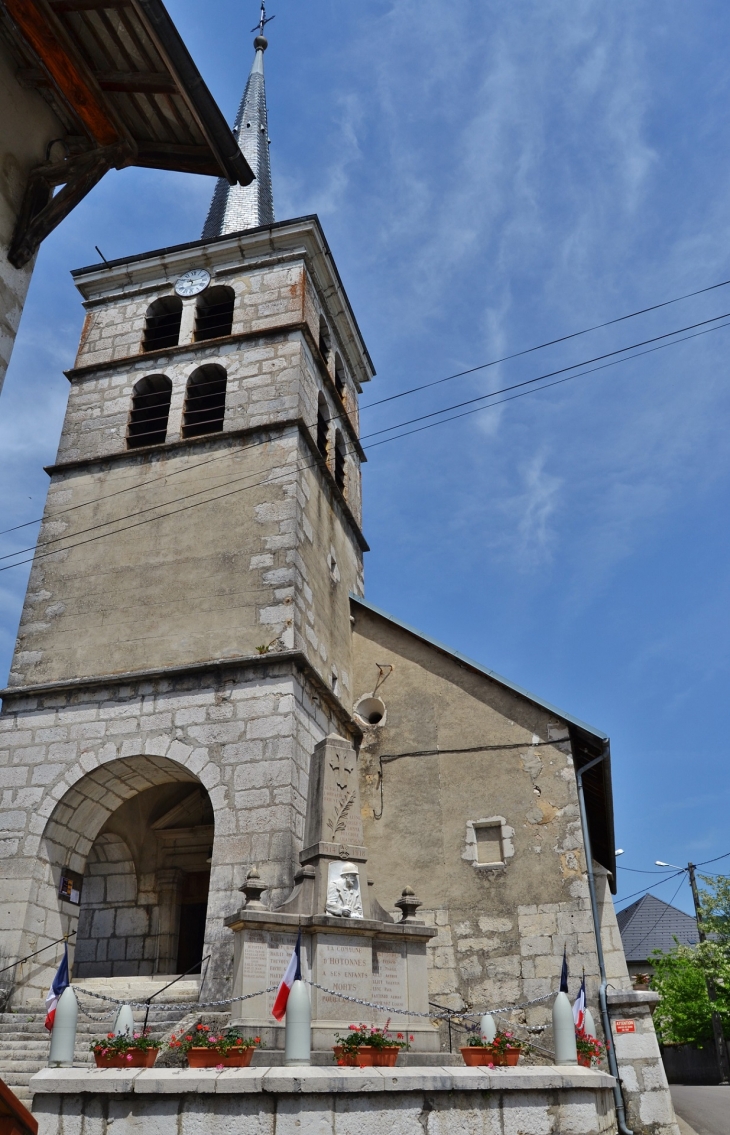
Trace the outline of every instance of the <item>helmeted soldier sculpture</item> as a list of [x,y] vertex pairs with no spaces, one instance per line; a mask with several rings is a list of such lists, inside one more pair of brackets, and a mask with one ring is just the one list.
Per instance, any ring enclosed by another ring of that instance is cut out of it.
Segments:
[[326,912],[335,916],[346,917],[363,918],[363,909],[360,889],[359,870],[356,864],[347,861],[342,866],[339,876],[331,878],[328,885],[326,908]]

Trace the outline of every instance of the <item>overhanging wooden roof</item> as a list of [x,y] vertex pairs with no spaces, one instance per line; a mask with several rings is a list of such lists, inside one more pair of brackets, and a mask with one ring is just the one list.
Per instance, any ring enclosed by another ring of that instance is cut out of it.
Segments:
[[0,1132],[4,1135],[37,1135],[38,1129],[38,1122],[24,1105],[4,1082],[0,1079]]
[[[70,181],[58,176],[65,172],[73,177],[80,162],[87,182],[90,157],[101,158],[104,169],[92,184],[109,168],[131,165],[198,173],[225,178],[232,184],[249,185],[254,176],[221,112],[205,84],[161,0],[0,0],[0,28],[18,60],[18,81],[38,89],[53,108],[65,129],[62,158],[54,160],[51,153],[41,171],[52,176],[51,187]],[[17,261],[28,249],[15,249]]]

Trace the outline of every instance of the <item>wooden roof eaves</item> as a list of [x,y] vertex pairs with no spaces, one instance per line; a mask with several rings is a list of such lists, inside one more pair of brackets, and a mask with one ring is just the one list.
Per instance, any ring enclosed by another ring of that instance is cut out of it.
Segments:
[[161,0],[132,0],[132,6],[145,26],[157,49],[178,82],[181,94],[221,167],[222,172],[231,184],[249,185],[254,179],[254,175],[221,111],[207,87],[183,41]]

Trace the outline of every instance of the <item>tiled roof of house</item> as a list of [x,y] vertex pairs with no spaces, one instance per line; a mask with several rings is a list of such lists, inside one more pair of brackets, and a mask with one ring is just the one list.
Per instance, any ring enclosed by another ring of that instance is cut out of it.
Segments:
[[627,962],[645,962],[654,950],[669,951],[675,946],[675,938],[683,945],[694,945],[699,940],[695,918],[650,894],[646,894],[628,907],[617,913],[617,919]]

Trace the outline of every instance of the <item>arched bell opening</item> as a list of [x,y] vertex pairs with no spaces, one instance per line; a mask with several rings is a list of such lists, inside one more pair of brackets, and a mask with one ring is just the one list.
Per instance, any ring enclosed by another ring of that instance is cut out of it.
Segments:
[[59,933],[77,932],[69,943],[73,977],[82,979],[199,973],[204,947],[214,828],[213,808],[207,792],[195,775],[167,758],[142,756],[110,762],[82,778],[58,803],[46,827],[44,845],[47,856],[46,883],[49,904],[57,908]]

